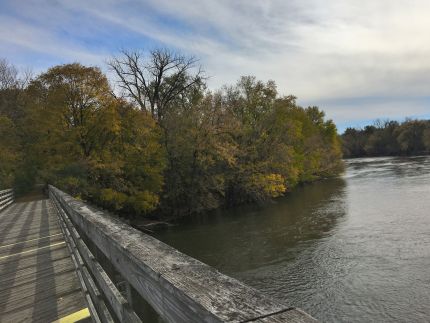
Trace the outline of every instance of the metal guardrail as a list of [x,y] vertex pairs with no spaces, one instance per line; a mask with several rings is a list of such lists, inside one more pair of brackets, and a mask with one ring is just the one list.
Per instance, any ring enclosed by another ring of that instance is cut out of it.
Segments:
[[7,207],[9,205],[13,203],[14,199],[14,193],[12,189],[8,189],[0,191],[0,211]]
[[[111,217],[99,210],[88,206],[50,185],[49,193],[60,214],[60,224],[70,249],[94,322],[142,322],[133,307],[132,294],[137,294],[150,304],[157,313],[167,322],[287,322],[304,323],[317,322],[312,317],[298,309],[290,307],[279,301],[268,297],[259,292],[199,261],[186,255],[156,239],[133,228],[117,219]],[[107,262],[121,275],[127,287],[122,294],[100,262]],[[99,262],[93,254],[102,253],[104,260]]]

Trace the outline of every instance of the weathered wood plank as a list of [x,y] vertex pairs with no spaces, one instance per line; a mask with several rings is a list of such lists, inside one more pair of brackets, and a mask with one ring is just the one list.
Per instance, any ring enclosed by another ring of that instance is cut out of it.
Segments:
[[13,235],[5,237],[3,241],[2,245],[17,243],[28,240],[36,239],[42,236],[42,237],[61,233],[61,230],[58,228],[51,228],[47,230],[42,230],[38,232],[36,231],[38,230],[29,230],[29,234],[23,235]]
[[[290,310],[286,304],[270,298],[234,279],[224,275],[213,268],[199,261],[188,256],[154,238],[134,229],[118,220],[110,217],[99,210],[88,206],[51,186],[50,191],[51,197],[56,199],[72,220],[75,226],[79,228],[100,250],[109,260],[116,269],[153,308],[166,320],[172,322],[239,322],[254,321],[263,317],[268,322],[279,322],[274,313]],[[298,321],[295,312],[288,313],[284,312],[286,322],[315,322],[310,316],[305,315]]]
[[20,203],[15,203],[11,205],[11,207],[1,212],[0,213],[1,216],[26,215],[24,214],[30,213],[39,212],[43,210],[46,211],[55,213],[55,209],[52,207],[43,208],[39,207],[31,210],[29,209],[23,211],[19,211],[19,207],[25,205],[23,206],[28,206],[28,202],[22,202]]
[[62,220],[61,224],[65,232],[65,236],[69,237],[72,248],[77,248],[77,252],[76,256],[82,257],[84,258],[77,262],[82,262],[80,267],[84,266],[88,267],[96,281],[98,286],[102,291],[104,298],[108,301],[110,306],[113,310],[118,319],[122,322],[141,322],[140,319],[132,309],[128,302],[122,295],[110,278],[106,273],[103,268],[98,262],[84,242],[80,237],[66,213],[60,207],[58,211]]
[[22,203],[15,203],[0,214],[0,322],[49,322],[87,307],[87,305],[72,262],[59,227],[57,215],[49,199]]
[[[0,280],[3,275],[8,274],[11,270],[16,271],[18,270],[31,268],[37,266],[42,266],[38,261],[38,257],[40,257],[42,253],[49,253],[52,262],[53,261],[66,258],[71,256],[70,255],[65,245],[59,245],[49,249],[41,249],[38,253],[26,254],[25,257],[21,257],[17,263],[17,258],[11,257],[0,261],[0,266],[9,262],[15,263],[16,265],[12,267],[0,267]],[[47,264],[49,265],[49,261]]]
[[72,272],[75,270],[71,265],[71,260],[68,254],[66,258],[60,259],[51,263],[44,263],[37,266],[37,268],[33,266],[22,269],[19,269],[5,273],[2,272],[0,276],[0,281],[5,285],[9,284],[13,282],[14,288],[23,284],[35,283],[37,279],[59,274],[66,272]]
[[3,255],[0,259],[0,266],[7,266],[2,268],[6,271],[8,263],[13,263],[15,264],[20,263],[25,264],[29,259],[36,258],[36,263],[38,266],[38,260],[40,264],[40,260],[38,258],[42,257],[42,255],[46,254],[50,257],[53,252],[60,249],[65,249],[64,241],[61,241],[54,244],[49,247],[47,246],[39,248],[31,249],[17,253],[12,253],[6,256]]
[[[73,270],[68,270],[70,271],[59,273],[56,275],[53,274],[42,277],[37,277],[36,281],[29,282],[28,284],[14,285],[9,294],[10,295],[0,294],[0,305],[6,313],[14,308],[18,308],[22,306],[28,306],[35,303],[36,299],[40,301],[46,298],[54,299],[61,295],[80,290],[81,287],[74,274]],[[36,288],[36,283],[43,287],[43,289],[37,290]]]
[[[81,301],[82,297],[80,289],[63,295],[57,295],[58,297],[54,299],[45,299],[37,303],[32,304],[28,306],[23,306],[15,308],[11,311],[3,312],[0,317],[0,322],[51,322],[75,312],[86,307],[85,302],[83,306]],[[33,309],[37,306],[37,312]]]
[[[104,303],[104,299],[108,301],[110,306],[120,322],[141,322],[140,318],[133,311],[104,270],[100,265],[82,240],[65,212],[60,207],[58,211],[60,218],[60,225],[69,247],[73,255],[75,265],[79,271],[79,275],[84,281],[83,286],[91,295],[93,304],[98,308],[99,314],[103,319],[104,322],[109,321],[112,319]],[[95,278],[98,287],[96,287],[93,277]],[[103,294],[99,293],[98,288],[102,290]],[[91,271],[92,275],[90,275],[87,266]]]
[[[1,222],[0,224],[0,230],[3,234],[0,239],[0,246],[8,244],[6,241],[15,239],[18,242],[29,240],[38,237],[48,236],[49,235],[59,232],[58,220],[56,219],[55,215],[50,213],[44,214],[34,212],[34,213],[23,214],[19,220],[14,216],[9,220]],[[40,225],[43,220],[43,226]],[[2,227],[5,230],[1,230]]]
[[20,205],[20,203],[14,203],[10,205],[7,209],[1,210],[0,211],[0,219],[2,218],[4,214],[6,214],[10,212],[16,212],[13,210],[17,210]]
[[[25,223],[26,222],[26,218],[25,217],[21,217],[23,218],[15,221],[11,220],[6,220],[2,222],[1,223],[2,226],[8,225],[12,223],[17,227]],[[32,213],[33,222],[39,220],[40,222],[41,218],[41,215]],[[51,218],[49,220],[50,224],[54,225],[57,223],[57,219]]]
[[0,246],[0,258],[15,252],[16,251],[22,252],[51,245],[64,240],[60,232],[56,234],[45,236],[38,238],[33,238],[27,239],[27,237],[19,242],[17,242]]
[[118,290],[114,284],[98,262],[97,262],[95,258],[91,253],[82,240],[78,240],[77,246],[81,253],[84,259],[86,266],[89,267],[95,279],[103,294],[110,304],[110,305],[121,322],[141,322],[141,321],[131,308],[127,301]]
[[97,313],[100,317],[103,323],[104,322],[110,323],[114,321],[108,309],[107,308],[102,296],[87,269],[84,267],[82,271],[82,275],[84,280],[86,284],[92,300],[97,310]]

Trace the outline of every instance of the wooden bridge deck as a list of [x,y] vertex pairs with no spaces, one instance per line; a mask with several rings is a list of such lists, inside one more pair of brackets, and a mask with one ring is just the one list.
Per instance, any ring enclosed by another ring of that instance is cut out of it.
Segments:
[[59,226],[57,211],[49,199],[39,200],[34,201],[14,203],[0,213],[0,322],[51,322],[61,319],[70,322],[88,315],[87,305],[68,249]]

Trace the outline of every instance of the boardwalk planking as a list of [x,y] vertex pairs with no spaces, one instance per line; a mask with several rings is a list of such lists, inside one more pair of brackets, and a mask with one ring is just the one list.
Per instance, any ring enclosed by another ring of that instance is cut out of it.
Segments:
[[58,214],[49,199],[15,203],[0,212],[0,322],[51,322],[80,311],[87,307],[73,264],[58,223]]

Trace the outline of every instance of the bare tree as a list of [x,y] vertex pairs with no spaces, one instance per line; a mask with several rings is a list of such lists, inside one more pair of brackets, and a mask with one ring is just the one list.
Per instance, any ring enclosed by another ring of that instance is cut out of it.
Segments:
[[18,72],[16,68],[12,65],[5,59],[0,59],[0,90],[3,90],[10,89],[17,86],[18,84]]
[[201,67],[197,66],[197,59],[193,57],[188,57],[171,51],[167,49],[157,49],[150,51],[147,56],[143,52],[137,51],[122,51],[122,56],[113,58],[108,64],[118,77],[118,84],[125,94],[139,105],[141,109],[147,110],[160,122],[169,103],[182,93],[194,85],[199,84],[205,77]]
[[23,89],[27,87],[31,82],[34,79],[35,75],[33,71],[30,67],[24,68],[26,69],[21,70],[20,75],[18,82],[21,89]]
[[23,69],[20,71],[13,65],[3,58],[0,58],[0,90],[22,89],[26,88],[33,78],[34,74],[30,68]]

